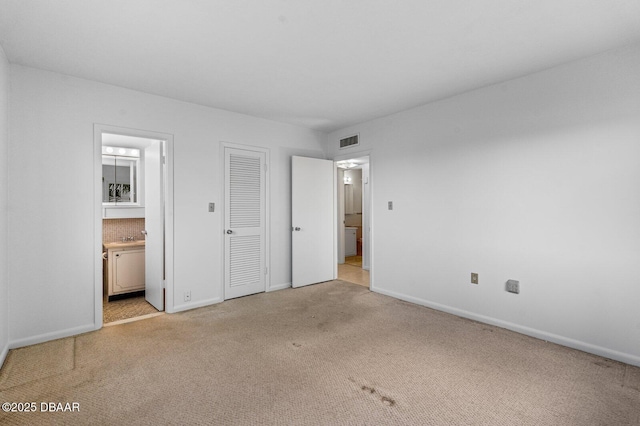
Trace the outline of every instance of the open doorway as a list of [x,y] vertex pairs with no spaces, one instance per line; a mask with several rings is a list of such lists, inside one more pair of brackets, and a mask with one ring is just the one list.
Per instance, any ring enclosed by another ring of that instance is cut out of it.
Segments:
[[96,285],[96,324],[111,325],[162,314],[165,309],[165,279],[166,275],[165,258],[165,212],[167,188],[167,147],[169,140],[161,134],[96,125],[96,145],[100,147],[100,211],[99,231],[101,246],[101,276]]
[[370,219],[369,156],[336,161],[337,171],[337,195],[338,237],[338,278],[342,280],[368,287],[370,286]]

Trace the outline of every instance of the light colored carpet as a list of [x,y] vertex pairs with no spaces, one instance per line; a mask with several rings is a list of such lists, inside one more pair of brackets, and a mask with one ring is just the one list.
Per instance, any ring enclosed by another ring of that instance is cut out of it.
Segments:
[[[0,372],[0,390],[8,389],[27,384],[58,375],[70,371],[74,368],[74,347],[75,343],[74,339],[59,339],[45,344],[37,345],[22,349],[15,350],[10,353],[11,359],[5,363]],[[21,354],[26,354],[29,356],[21,356]]]
[[[0,413],[0,424],[103,424],[107,425],[212,424],[311,424],[522,425],[638,425],[640,421],[640,368],[634,367],[372,293],[364,287],[340,281],[246,297],[204,308],[106,328],[71,338],[11,351],[0,374],[0,401],[79,402],[80,412],[58,413]],[[60,365],[47,364],[56,359]]]

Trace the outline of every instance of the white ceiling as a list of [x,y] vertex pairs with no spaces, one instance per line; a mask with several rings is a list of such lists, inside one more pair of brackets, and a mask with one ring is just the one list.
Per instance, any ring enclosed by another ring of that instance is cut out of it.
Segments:
[[329,131],[516,77],[624,45],[640,42],[640,0],[199,0],[55,0],[0,0],[0,43],[11,63],[44,69],[195,103],[321,130]]

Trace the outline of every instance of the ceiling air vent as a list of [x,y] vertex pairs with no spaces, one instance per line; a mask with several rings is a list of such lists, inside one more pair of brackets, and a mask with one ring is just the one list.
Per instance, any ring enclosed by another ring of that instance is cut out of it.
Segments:
[[360,135],[356,134],[342,139],[340,139],[340,143],[339,145],[340,149],[359,145],[359,136]]

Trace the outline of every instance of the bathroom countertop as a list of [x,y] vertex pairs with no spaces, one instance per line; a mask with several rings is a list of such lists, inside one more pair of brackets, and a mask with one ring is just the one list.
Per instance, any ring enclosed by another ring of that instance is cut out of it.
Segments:
[[135,240],[137,241],[116,242],[104,243],[103,245],[105,249],[108,249],[119,248],[145,246],[145,240]]

